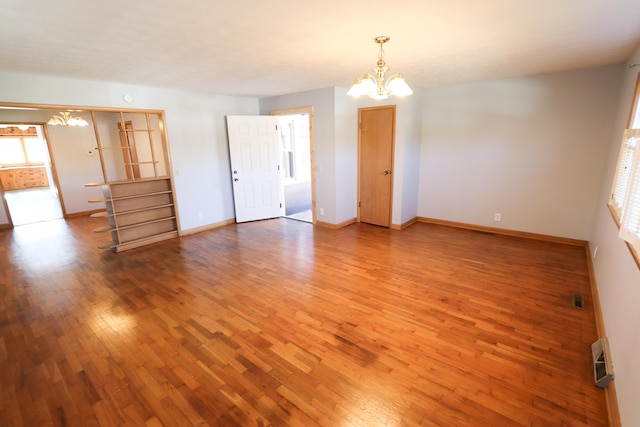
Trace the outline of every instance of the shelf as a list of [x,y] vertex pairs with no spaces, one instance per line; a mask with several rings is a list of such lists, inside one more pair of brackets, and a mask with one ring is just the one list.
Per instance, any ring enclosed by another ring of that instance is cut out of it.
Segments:
[[140,183],[144,182],[165,181],[171,178],[167,175],[165,176],[152,177],[144,178],[140,178],[133,180],[117,180],[105,182],[101,182],[89,183],[84,184],[85,187],[99,186],[103,186],[107,185],[112,186],[116,186],[125,184]]
[[129,163],[131,162],[126,162],[123,164],[132,166],[136,165],[153,164],[158,164],[161,162],[157,161],[147,161],[145,162],[135,162]]
[[113,214],[112,214],[107,211],[103,211],[101,212],[97,212],[90,215],[90,218],[103,218],[113,216]]
[[[136,223],[120,226],[117,229],[118,231],[131,229],[151,224],[158,223],[164,221],[174,220],[176,219],[175,215],[170,217],[164,217],[153,220],[152,220]],[[116,231],[115,229],[112,231]]]
[[163,221],[175,220],[176,219],[175,215],[170,217],[165,217],[153,220],[137,223],[118,227],[118,230],[124,230],[139,227],[145,225],[162,222]]
[[165,221],[174,220],[176,219],[175,215],[170,217],[164,217],[153,220],[145,221],[116,227],[109,225],[97,228],[92,231],[97,233],[104,232],[112,232],[134,228],[146,225],[160,222]]
[[[124,215],[147,211],[162,208],[169,207],[173,207],[174,205],[173,203],[169,203],[167,204],[155,205],[142,208],[135,209],[124,211],[118,211],[117,214],[120,215]],[[113,213],[109,215],[113,216]]]
[[94,147],[95,150],[105,151],[106,150],[129,150],[133,147],[131,147],[123,145],[119,146],[110,146]]
[[133,199],[137,198],[153,196],[153,195],[168,194],[172,193],[172,191],[170,190],[166,190],[157,192],[149,193],[143,193],[131,195],[123,196],[119,197],[105,198],[104,201],[111,201],[113,202],[123,200]]
[[[174,206],[173,202],[166,204],[162,204],[156,205],[135,209],[124,211],[117,211],[118,215],[126,215],[131,214],[164,208],[170,208]],[[90,215],[91,218],[107,218],[112,217],[115,215],[113,212],[105,211],[100,211],[102,212],[97,212]]]
[[131,181],[123,181],[101,184],[95,183],[88,186],[95,186],[102,185],[102,192],[104,197],[91,199],[90,202],[101,202],[106,204],[106,211],[94,213],[91,217],[96,218],[107,218],[109,223],[92,230],[96,232],[111,232],[113,243],[105,247],[111,247],[115,252],[178,236],[178,223],[171,182],[169,177]]
[[119,252],[126,250],[135,248],[169,239],[178,237],[178,231],[172,231],[166,233],[158,234],[153,236],[130,241],[122,244],[111,245],[112,250]]

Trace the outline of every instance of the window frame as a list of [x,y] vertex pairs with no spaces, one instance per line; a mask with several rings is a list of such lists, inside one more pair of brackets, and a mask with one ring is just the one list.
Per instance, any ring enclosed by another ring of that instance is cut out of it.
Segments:
[[9,139],[19,140],[20,147],[22,152],[22,161],[17,163],[2,163],[2,166],[6,168],[17,167],[21,167],[42,166],[46,163],[43,161],[30,161],[29,156],[29,151],[25,139],[31,139],[38,140],[38,135],[33,127],[30,127],[27,131],[22,131],[15,127],[10,127],[8,128],[4,128],[0,133],[0,144],[7,141]]
[[[619,236],[627,245],[639,269],[640,267],[640,231],[628,232],[624,227],[623,207],[631,205],[637,210],[640,203],[640,170],[640,116],[637,121],[635,116],[640,115],[640,73],[638,73],[632,102],[616,165],[615,175],[608,204],[609,210],[619,230]],[[622,197],[620,191],[624,193]],[[630,142],[633,137],[634,141]]]

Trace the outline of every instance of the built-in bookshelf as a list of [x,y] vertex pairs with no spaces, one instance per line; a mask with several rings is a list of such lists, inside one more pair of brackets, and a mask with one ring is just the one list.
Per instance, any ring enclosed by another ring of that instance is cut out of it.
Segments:
[[87,186],[101,186],[104,197],[90,200],[91,202],[105,203],[106,211],[91,214],[95,218],[107,218],[107,225],[94,229],[95,232],[110,233],[111,241],[101,246],[103,248],[110,248],[117,252],[176,237],[178,236],[178,228],[172,188],[169,177],[143,180],[104,184],[87,184]]
[[117,252],[180,236],[172,179],[168,176],[169,160],[160,114],[144,113],[92,113],[92,117],[96,134],[97,146],[105,182],[84,184],[88,187],[101,187],[102,197],[92,199],[88,201],[104,204],[106,210],[91,214],[91,218],[107,220],[105,225],[95,228],[93,232],[109,234],[111,239],[99,247],[109,248]]

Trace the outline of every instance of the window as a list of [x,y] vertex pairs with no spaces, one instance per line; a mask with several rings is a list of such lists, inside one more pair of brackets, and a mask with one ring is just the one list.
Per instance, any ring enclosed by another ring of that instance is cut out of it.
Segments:
[[0,161],[3,166],[17,166],[40,165],[44,164],[47,157],[46,148],[42,141],[38,136],[34,127],[30,127],[26,132],[21,130],[17,127],[10,126],[0,129]]
[[620,229],[620,237],[626,241],[637,263],[640,267],[640,110],[639,106],[640,90],[640,74],[639,74],[627,127],[624,133],[617,166],[616,173],[609,203],[610,209]]

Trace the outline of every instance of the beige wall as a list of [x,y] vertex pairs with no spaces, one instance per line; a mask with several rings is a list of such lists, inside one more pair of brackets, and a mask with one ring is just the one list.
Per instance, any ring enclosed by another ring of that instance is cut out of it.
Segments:
[[[594,261],[597,284],[604,320],[606,333],[610,342],[616,376],[615,382],[623,426],[640,426],[640,406],[638,400],[640,393],[640,334],[637,329],[640,324],[640,310],[637,305],[640,300],[640,270],[634,261],[626,245],[618,236],[618,229],[607,208],[607,204],[614,177],[622,136],[629,114],[636,81],[640,67],[632,68],[625,66],[621,92],[615,109],[616,115],[613,128],[607,139],[607,154],[603,159],[606,167],[598,200],[596,204],[597,210],[590,245],[592,252],[598,247],[597,255]],[[640,47],[627,63],[631,64],[640,63]]]
[[[424,90],[423,104],[419,199],[419,216],[583,240],[589,240],[603,175],[613,117],[616,108],[621,67],[603,68],[477,83]],[[501,213],[502,221],[494,222],[494,213]]]

